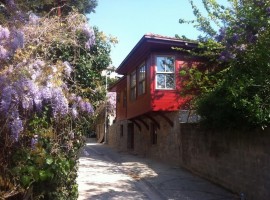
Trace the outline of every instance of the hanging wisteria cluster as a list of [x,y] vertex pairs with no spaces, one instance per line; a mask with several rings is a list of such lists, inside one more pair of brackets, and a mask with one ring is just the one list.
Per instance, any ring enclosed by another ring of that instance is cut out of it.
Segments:
[[[40,18],[33,14],[30,14],[28,22],[19,28],[0,26],[0,112],[2,117],[1,122],[7,125],[12,137],[14,141],[18,141],[20,134],[24,129],[24,125],[29,114],[42,112],[45,106],[49,106],[52,111],[52,117],[57,120],[69,115],[76,119],[80,113],[93,114],[93,108],[89,101],[70,93],[67,85],[64,81],[71,78],[72,71],[74,70],[71,63],[65,60],[60,60],[54,62],[45,58],[51,45],[57,43],[76,46],[83,49],[89,50],[95,42],[95,37],[92,28],[88,26],[86,18],[78,13],[72,13],[66,19],[67,23],[64,27],[62,21],[58,17],[44,18]],[[84,34],[86,40],[84,46],[79,46],[78,38],[80,34]]]
[[239,7],[244,6],[249,7],[249,10],[244,12],[234,13],[236,18],[231,20],[229,24],[225,24],[225,26],[220,28],[218,33],[216,34],[215,39],[218,42],[223,43],[225,47],[224,51],[221,52],[220,57],[220,61],[229,61],[236,58],[236,55],[242,53],[246,50],[248,46],[256,43],[258,39],[265,31],[269,25],[270,15],[270,5],[269,1],[263,0],[255,0],[247,2],[239,2]]
[[116,106],[116,93],[114,92],[108,92],[107,95],[107,108],[108,114],[115,116],[116,112],[115,114]]

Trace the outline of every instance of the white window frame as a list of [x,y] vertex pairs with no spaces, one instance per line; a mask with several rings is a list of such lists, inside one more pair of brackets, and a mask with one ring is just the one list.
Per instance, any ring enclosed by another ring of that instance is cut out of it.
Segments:
[[[155,89],[158,90],[175,90],[176,85],[175,82],[175,67],[176,65],[175,58],[174,56],[166,55],[158,55],[157,57],[156,55],[155,62],[156,60],[155,70],[156,74],[155,75]],[[173,58],[174,63],[173,64],[173,71],[166,71],[166,68],[165,71],[158,71],[158,58]],[[165,80],[165,86],[164,88],[158,87],[158,75],[165,75],[168,74],[173,74],[173,80],[174,78],[173,82],[174,80],[173,85],[173,87],[167,87],[166,84],[166,77]]]

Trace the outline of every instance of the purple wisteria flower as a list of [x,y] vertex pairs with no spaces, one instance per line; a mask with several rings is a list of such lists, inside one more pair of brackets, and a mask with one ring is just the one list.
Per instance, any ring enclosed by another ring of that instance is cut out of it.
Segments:
[[0,24],[0,41],[3,40],[8,39],[10,35],[10,32],[8,28],[4,27],[3,28]]
[[221,61],[225,61],[226,62],[230,60],[235,59],[235,55],[226,50],[225,50],[221,52],[219,60]]
[[28,68],[29,73],[30,72],[32,80],[35,80],[39,78],[42,74],[42,67],[45,66],[45,62],[39,59],[37,60],[31,61],[34,62],[30,64]]
[[108,111],[110,113],[114,113],[116,108],[116,93],[114,92],[109,92],[108,94],[107,92],[107,97],[108,101],[107,99]]
[[234,33],[232,37],[232,42],[234,43],[238,42],[240,38],[239,34],[235,33]]
[[32,110],[33,108],[34,103],[34,99],[38,92],[38,87],[32,80],[23,78],[19,80],[14,83],[14,87],[19,95],[20,101],[21,99],[22,107],[23,109],[28,110]]
[[76,106],[77,105],[73,105],[71,109],[71,114],[74,119],[78,117],[78,112]]
[[33,103],[33,98],[31,96],[25,95],[24,95],[21,100],[22,106],[24,110],[32,110],[33,109],[34,101]]
[[254,43],[257,41],[257,35],[252,34],[254,33],[249,32],[248,34],[247,32],[246,38],[248,42],[253,44]]
[[84,34],[85,34],[88,39],[86,43],[85,42],[85,47],[86,49],[90,49],[92,45],[93,46],[95,43],[95,34],[93,29],[87,25],[84,25],[83,29],[82,29]]
[[248,45],[242,44],[240,45],[235,47],[235,49],[239,52],[244,52],[246,50],[247,46]]
[[65,67],[64,70],[65,75],[69,77],[71,73],[73,70],[73,69],[69,62],[67,61],[66,61],[63,63]]
[[16,7],[15,2],[14,4],[14,0],[6,0],[5,2],[8,6],[13,8]]
[[81,111],[83,112],[87,111],[85,109],[85,102],[84,101],[80,101],[78,104]]
[[82,101],[82,97],[78,96],[76,98],[77,103],[78,102]]
[[70,102],[71,101],[76,101],[76,97],[77,98],[75,94],[73,93],[71,93],[68,98]]
[[11,105],[17,105],[19,101],[19,95],[18,95],[16,90],[12,87],[14,86],[7,86],[2,90],[1,99],[0,110],[6,115],[11,107]]
[[226,29],[225,28],[221,28],[220,30],[219,28],[219,34],[216,35],[215,38],[218,42],[220,42],[225,38],[226,34]]
[[267,15],[270,16],[270,7],[267,7],[266,10]]
[[94,110],[92,106],[89,102],[85,102],[85,111],[89,114],[95,113],[94,112]]
[[10,126],[12,136],[15,141],[18,141],[19,135],[23,130],[23,123],[21,119],[19,118],[18,114],[15,115],[17,115],[12,121],[11,119]]
[[94,31],[93,29],[86,24],[85,24],[82,29],[83,33],[89,38],[94,37],[95,36]]
[[0,75],[0,89],[2,92],[2,89],[6,84],[8,82],[6,76],[7,75]]
[[264,1],[260,0],[254,0],[254,4],[261,7],[262,6],[265,4]]
[[45,66],[45,62],[39,59],[38,59],[34,61],[33,66],[35,68],[39,68]]
[[57,116],[64,116],[68,114],[68,101],[65,96],[63,92],[60,88],[53,88],[52,91],[52,98],[51,102],[53,111],[53,115],[56,119]]
[[95,43],[95,39],[91,38],[90,37],[86,43],[85,42],[85,47],[86,49],[90,49]]
[[29,23],[35,25],[37,25],[40,19],[38,16],[33,13],[32,12],[29,16]]
[[13,36],[13,40],[12,41],[11,46],[14,52],[15,51],[17,50],[15,49],[22,48],[24,47],[24,33],[22,31],[16,30],[12,32]]
[[42,87],[44,88],[41,88],[40,92],[41,94],[41,98],[47,100],[51,99],[52,97],[52,92],[51,88],[46,87]]
[[69,88],[68,88],[67,84],[63,82],[61,85],[61,87],[64,91],[68,91]]
[[94,110],[92,106],[89,102],[84,101],[80,101],[79,103],[79,107],[82,112],[87,112],[85,113],[91,114],[95,111]]
[[9,56],[8,52],[1,44],[0,46],[0,59],[3,59],[4,60],[8,58]]
[[42,101],[43,103],[42,96],[42,92],[40,89],[34,97],[34,102],[36,111],[40,112],[42,109]]
[[36,144],[38,143],[38,135],[34,135],[31,140],[31,148],[34,149],[36,148]]

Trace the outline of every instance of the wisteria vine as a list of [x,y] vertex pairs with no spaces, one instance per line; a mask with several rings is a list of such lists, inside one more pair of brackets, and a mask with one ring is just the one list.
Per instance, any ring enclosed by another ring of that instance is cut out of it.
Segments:
[[[46,58],[51,45],[59,44],[72,45],[85,51],[89,50],[95,43],[95,37],[93,29],[88,25],[85,17],[77,13],[71,13],[65,19],[67,23],[63,26],[62,20],[55,16],[50,18],[40,18],[32,13],[29,16],[29,20],[24,25],[19,27],[20,28],[0,26],[0,110],[2,118],[1,120],[7,124],[13,140],[18,142],[20,135],[24,129],[24,125],[27,120],[28,113],[38,113],[42,111],[46,105],[52,109],[52,116],[56,121],[63,117],[70,116],[76,119],[80,113],[93,114],[93,108],[89,100],[80,97],[70,93],[65,80],[71,79],[71,75],[74,69],[71,63],[66,60],[58,60],[54,62]],[[83,34],[86,39],[84,46],[80,45],[79,38]]]

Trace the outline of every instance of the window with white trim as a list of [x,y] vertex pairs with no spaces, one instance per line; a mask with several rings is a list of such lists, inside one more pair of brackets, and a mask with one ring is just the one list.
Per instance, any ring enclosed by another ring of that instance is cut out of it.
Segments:
[[157,56],[156,59],[156,89],[174,89],[175,87],[175,61],[174,57],[170,56]]
[[138,95],[141,95],[145,93],[146,89],[146,67],[144,62],[139,68],[138,86]]
[[135,71],[131,73],[130,78],[130,98],[131,100],[135,100],[136,98],[136,69]]

